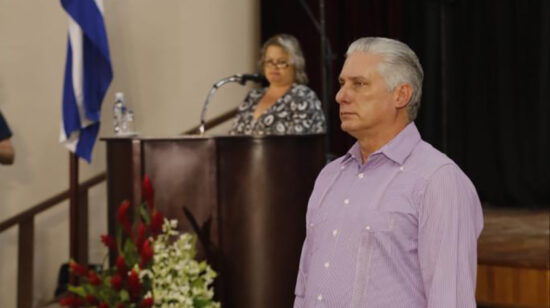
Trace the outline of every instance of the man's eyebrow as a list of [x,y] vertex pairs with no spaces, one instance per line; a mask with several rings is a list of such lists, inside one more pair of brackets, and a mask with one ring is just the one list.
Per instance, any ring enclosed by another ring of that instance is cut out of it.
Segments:
[[347,79],[353,81],[363,81],[363,82],[368,80],[368,78],[364,76],[358,75],[356,76],[347,76],[349,77],[343,76],[339,76],[338,79],[340,81],[346,80]]
[[350,77],[351,80],[356,81],[367,81],[368,79],[367,77],[363,76],[354,76]]

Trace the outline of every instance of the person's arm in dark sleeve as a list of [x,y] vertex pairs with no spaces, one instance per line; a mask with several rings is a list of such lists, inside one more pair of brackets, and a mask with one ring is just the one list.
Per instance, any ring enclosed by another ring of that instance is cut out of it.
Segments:
[[13,164],[15,155],[14,149],[10,140],[12,134],[1,112],[0,115],[0,164],[8,165]]

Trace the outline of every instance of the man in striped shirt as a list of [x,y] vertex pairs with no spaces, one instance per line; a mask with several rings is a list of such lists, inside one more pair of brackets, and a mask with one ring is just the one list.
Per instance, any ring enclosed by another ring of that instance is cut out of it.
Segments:
[[358,140],[346,154],[323,168],[317,179],[309,203],[306,218],[307,235],[303,247],[296,287],[294,307],[431,307],[436,308],[475,307],[477,240],[484,223],[479,199],[472,183],[453,161],[422,140],[414,122],[420,104],[423,71],[416,55],[407,45],[395,40],[383,38],[362,38],[351,44],[347,52],[347,57],[339,77],[341,87],[336,96],[340,112],[341,128]]

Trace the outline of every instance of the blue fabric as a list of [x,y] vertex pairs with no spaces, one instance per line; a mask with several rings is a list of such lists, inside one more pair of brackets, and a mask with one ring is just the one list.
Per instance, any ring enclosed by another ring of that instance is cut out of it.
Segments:
[[107,36],[103,17],[94,0],[61,0],[62,7],[80,27],[83,33],[83,86],[83,102],[86,118],[94,123],[83,128],[77,107],[73,84],[72,67],[73,50],[69,40],[68,44],[63,95],[63,123],[67,139],[75,130],[80,132],[78,143],[76,149],[76,154],[90,162],[92,150],[99,131],[101,107],[102,102],[113,77],[109,52]]
[[0,141],[10,138],[11,138],[12,134],[12,133],[6,121],[1,112],[0,113]]

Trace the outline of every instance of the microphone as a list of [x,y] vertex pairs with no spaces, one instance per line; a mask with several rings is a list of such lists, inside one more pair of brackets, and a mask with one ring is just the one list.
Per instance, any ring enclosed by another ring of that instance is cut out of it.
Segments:
[[262,84],[262,86],[266,86],[268,83],[267,79],[261,74],[256,73],[254,74],[236,74],[222,79],[215,83],[211,88],[208,93],[202,109],[200,120],[199,132],[202,136],[205,131],[205,120],[207,107],[209,103],[211,96],[215,93],[217,89],[226,84],[232,82],[236,82],[242,85],[244,85],[247,81],[251,81]]
[[241,79],[239,83],[242,85],[243,85],[248,81],[252,81],[258,83],[259,83],[263,86],[267,85],[268,82],[266,78],[262,74],[256,73],[254,74],[247,74],[235,75],[237,76]]

